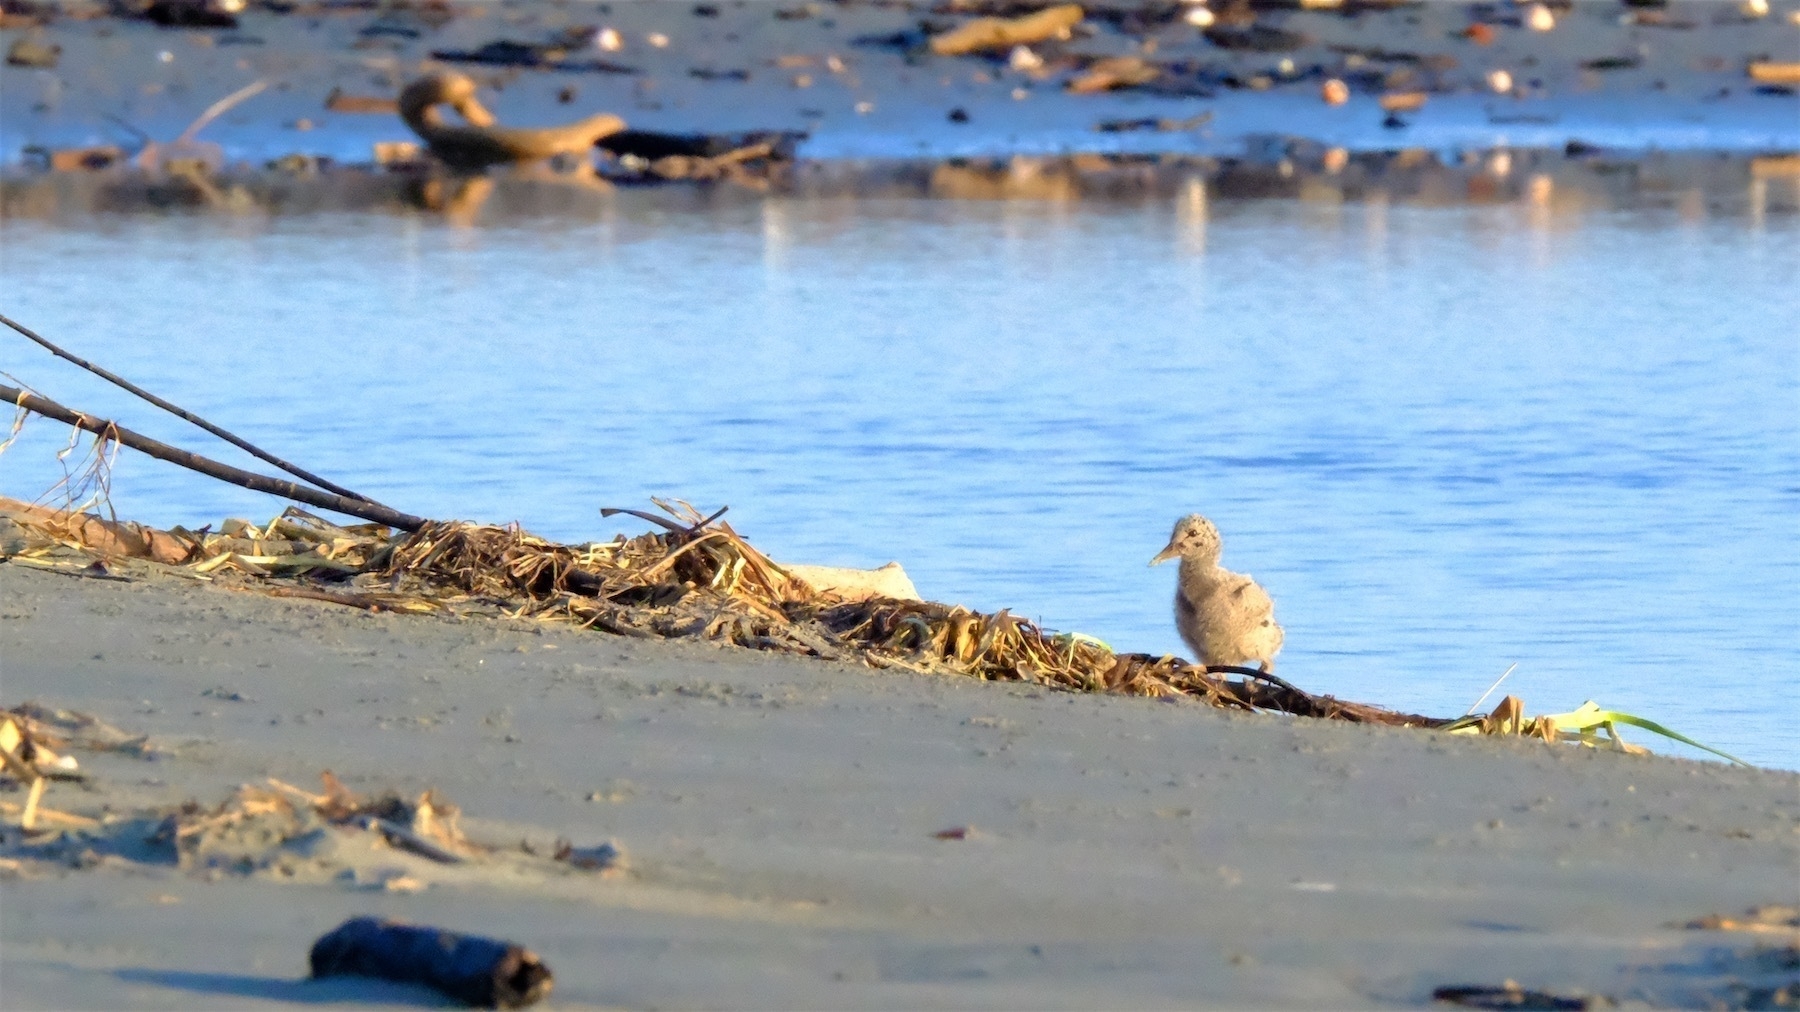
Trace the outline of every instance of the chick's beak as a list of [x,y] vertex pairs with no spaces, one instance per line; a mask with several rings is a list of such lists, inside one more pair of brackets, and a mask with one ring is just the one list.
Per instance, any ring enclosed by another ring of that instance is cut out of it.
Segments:
[[1179,557],[1179,548],[1172,542],[1167,546],[1149,562],[1149,566],[1153,567],[1174,558]]

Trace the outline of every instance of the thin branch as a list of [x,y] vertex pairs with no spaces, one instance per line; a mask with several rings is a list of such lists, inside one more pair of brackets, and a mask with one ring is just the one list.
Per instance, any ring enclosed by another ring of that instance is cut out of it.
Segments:
[[1465,713],[1465,717],[1473,714],[1476,710],[1519,665],[1515,662],[1499,676]]
[[14,387],[0,385],[0,398],[33,412],[95,434],[105,436],[148,455],[251,490],[278,496],[411,532],[416,531],[427,523],[425,519],[400,512],[379,504],[325,492],[295,483],[242,470],[169,445]]
[[326,480],[262,450],[239,437],[147,391],[101,367],[68,352],[28,328],[0,313],[0,322],[43,347],[50,352],[179,417],[273,465],[311,484],[349,499],[373,503],[369,498]]
[[268,85],[267,80],[258,80],[234,92],[211,105],[176,139],[175,144],[184,144],[189,142],[203,129],[215,119],[236,105],[266,89]]
[[1304,692],[1288,682],[1261,669],[1235,665],[1208,665],[1203,668],[1208,674],[1225,673],[1236,674],[1270,683],[1285,689],[1296,692]]

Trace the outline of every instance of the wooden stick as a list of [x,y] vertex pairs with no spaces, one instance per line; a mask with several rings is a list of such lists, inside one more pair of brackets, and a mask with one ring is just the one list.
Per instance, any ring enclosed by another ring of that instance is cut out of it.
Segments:
[[1,313],[0,322],[58,356],[179,417],[275,466],[320,488],[354,500],[372,502],[369,498],[337,485],[264,451],[245,440],[147,391],[101,367],[68,352]]
[[0,384],[0,396],[9,402],[52,419],[118,442],[148,455],[241,487],[372,521],[409,532],[416,532],[429,521],[369,501],[353,499],[233,467],[169,445],[22,390]]
[[466,858],[415,833],[411,830],[393,821],[372,816],[364,816],[363,821],[364,828],[382,833],[391,843],[413,851],[423,856],[441,863],[463,863]]
[[299,797],[315,808],[320,808],[324,806],[331,800],[328,796],[315,794],[306,791],[298,787],[275,778],[269,777],[266,782],[277,789]]
[[34,828],[38,811],[38,805],[46,787],[47,781],[41,777],[32,781],[28,793],[20,818],[20,825],[23,830],[30,830]]
[[[40,806],[35,809],[35,821],[77,828],[92,828],[101,825],[101,821],[88,817],[78,815]],[[0,801],[0,813],[14,814],[23,813],[23,806],[10,802]]]

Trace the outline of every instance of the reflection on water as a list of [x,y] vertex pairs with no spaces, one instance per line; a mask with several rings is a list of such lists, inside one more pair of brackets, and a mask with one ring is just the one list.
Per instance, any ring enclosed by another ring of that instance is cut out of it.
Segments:
[[[1695,216],[1678,190],[1628,206],[1569,203],[1590,190],[1514,163],[1507,201],[1438,203],[1401,191],[1249,201],[1216,174],[1126,201],[931,201],[902,196],[759,198],[629,192],[597,196],[579,218],[482,213],[473,229],[418,214],[9,218],[2,238],[8,314],[288,458],[416,514],[519,521],[547,536],[577,540],[617,530],[596,511],[665,494],[732,508],[735,525],[777,558],[847,566],[902,560],[926,596],[1022,613],[1132,649],[1179,651],[1170,616],[1171,573],[1144,567],[1177,515],[1199,509],[1226,533],[1225,561],[1270,588],[1289,636],[1280,671],[1306,688],[1423,712],[1460,713],[1507,665],[1530,710],[1572,709],[1585,699],[1650,716],[1752,760],[1798,768],[1799,459],[1800,264],[1792,178],[1740,175],[1725,198],[1705,187]],[[273,514],[275,503],[127,456],[115,481],[120,514],[163,523]],[[17,341],[0,345],[0,368],[69,403],[234,461],[240,459]],[[40,421],[0,461],[0,490],[30,495],[51,481],[63,435]]]

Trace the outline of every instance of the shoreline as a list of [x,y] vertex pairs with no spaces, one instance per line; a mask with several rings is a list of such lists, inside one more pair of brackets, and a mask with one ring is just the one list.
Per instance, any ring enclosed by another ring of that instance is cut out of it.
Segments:
[[[208,808],[268,776],[311,788],[323,768],[360,793],[438,791],[461,808],[468,837],[495,845],[615,842],[630,857],[625,874],[571,878],[498,864],[450,867],[342,837],[333,850],[275,863],[187,867],[65,846],[62,860],[27,860],[9,846],[3,945],[10,1001],[106,1007],[229,1007],[249,1001],[416,1001],[415,994],[357,981],[301,982],[306,946],[347,915],[375,913],[518,940],[556,970],[558,1007],[760,1004],[808,1007],[1088,1005],[1360,1007],[1425,1004],[1434,988],[1515,980],[1526,988],[1655,1004],[1744,1006],[1745,995],[1788,982],[1787,937],[1669,927],[1762,904],[1789,904],[1800,837],[1800,774],[1541,744],[1216,711],[1202,706],[889,671],[687,642],[643,641],[532,623],[367,613],[318,602],[256,598],[126,563],[102,580],[0,565],[6,700],[81,711],[149,741],[143,754],[73,750],[92,782],[52,787],[44,804],[80,815],[158,811],[192,798]],[[180,937],[153,928],[174,916],[196,928]]]
[[116,168],[98,172],[0,172],[0,217],[14,222],[83,215],[179,211],[283,215],[377,211],[438,213],[454,224],[472,224],[484,217],[556,215],[579,221],[621,200],[679,204],[713,201],[883,199],[1014,201],[1050,205],[1074,201],[1175,202],[1187,213],[1204,213],[1206,202],[1289,200],[1317,204],[1392,204],[1397,206],[1524,205],[1558,217],[1599,210],[1661,208],[1689,217],[1762,217],[1800,214],[1800,155],[1715,152],[1624,152],[1578,148],[1470,150],[1450,155],[1414,147],[1353,153],[1297,138],[1268,137],[1243,156],[1227,157],[1133,154],[877,160],[801,160],[770,164],[758,171],[710,181],[570,177],[556,172],[502,171],[483,177],[457,177],[423,166],[396,169],[314,162],[227,167],[203,177]]
[[[1068,38],[1043,40],[1020,54],[931,55],[926,42],[985,13],[1015,12],[1043,4],[889,2],[798,4],[575,3],[510,9],[463,3],[385,10],[362,4],[282,5],[283,14],[254,5],[229,28],[172,28],[76,5],[60,16],[14,17],[0,31],[0,45],[32,45],[0,74],[0,158],[14,164],[26,147],[132,146],[175,138],[212,102],[255,80],[271,86],[219,116],[199,136],[229,160],[262,162],[293,156],[366,161],[375,145],[416,140],[392,110],[392,97],[406,82],[429,70],[451,68],[475,77],[503,124],[540,125],[611,111],[637,129],[668,131],[798,130],[807,133],[799,154],[808,159],[931,159],[1098,154],[1233,157],[1267,136],[1292,137],[1353,153],[1409,148],[1437,151],[1553,148],[1573,143],[1640,154],[1656,151],[1797,152],[1800,144],[1794,84],[1762,83],[1748,68],[1800,54],[1800,3],[1775,0],[1759,18],[1724,4],[1676,0],[1649,13],[1612,4],[1552,4],[1554,29],[1534,32],[1509,10],[1489,4],[1213,3],[1220,24],[1204,30],[1184,22],[1180,4],[1140,9],[1095,4]],[[1076,84],[1084,74],[1119,61],[1152,78],[1144,84],[1090,93]],[[1348,89],[1340,106],[1321,98],[1332,80]],[[1116,130],[1108,124],[1155,122],[1159,128]]]

